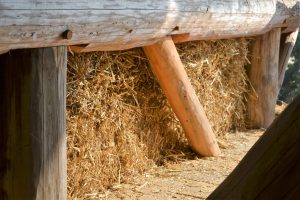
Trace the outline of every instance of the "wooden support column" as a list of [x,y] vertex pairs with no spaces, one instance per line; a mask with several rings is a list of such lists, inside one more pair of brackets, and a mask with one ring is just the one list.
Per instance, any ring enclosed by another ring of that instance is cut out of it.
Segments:
[[250,128],[267,128],[271,124],[275,117],[275,108],[277,96],[278,86],[278,74],[279,52],[281,30],[280,28],[276,28],[271,31],[267,33],[262,36],[257,37],[252,50],[252,63],[251,67],[248,72],[249,77],[252,88],[249,95],[247,108],[248,110],[248,121]]
[[25,199],[48,200],[65,200],[67,196],[66,142],[66,134],[65,130],[66,126],[66,104],[65,100],[66,96],[66,77],[67,51],[66,47],[54,47],[52,48],[47,48],[20,50],[16,50],[0,56],[0,89],[1,93],[0,102],[1,109],[0,124],[0,199]]
[[10,50],[1,50],[0,48],[0,55],[8,52]]
[[273,123],[255,145],[253,146],[240,163],[234,170],[225,180],[207,199],[212,200],[264,200],[299,199],[300,195],[300,157],[300,136],[299,132],[300,128],[300,94],[294,100],[278,118]]
[[188,140],[194,150],[198,153],[204,156],[218,156],[220,152],[214,133],[204,111],[192,86],[189,80],[183,65],[181,61],[173,41],[172,38],[169,37],[153,45],[144,47],[144,50],[149,60],[152,67],[152,70],[156,76],[169,102],[182,125]]
[[280,46],[279,66],[278,71],[279,80],[278,81],[278,94],[280,90],[283,83],[284,78],[286,69],[288,65],[288,62],[290,58],[291,54],[296,42],[298,34],[299,28],[295,31],[287,34],[283,34],[281,40],[282,42]]

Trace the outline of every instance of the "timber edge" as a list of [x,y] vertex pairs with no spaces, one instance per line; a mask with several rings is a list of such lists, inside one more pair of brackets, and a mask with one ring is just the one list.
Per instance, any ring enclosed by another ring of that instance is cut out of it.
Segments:
[[93,1],[86,3],[82,0],[71,0],[58,4],[53,1],[45,1],[37,0],[36,3],[28,0],[23,0],[18,4],[10,1],[0,0],[0,54],[12,49],[49,47],[65,45],[70,46],[70,50],[78,52],[122,50],[136,47],[149,46],[168,36],[172,36],[175,43],[197,40],[206,40],[245,37],[250,37],[264,34],[275,28],[281,28],[283,33],[292,32],[300,26],[300,0],[266,0],[262,1],[250,0],[246,1],[238,0],[227,2],[220,1],[192,0],[188,2],[177,0],[163,2],[158,0],[152,1],[148,0],[137,2],[126,0],[115,3],[109,0]]

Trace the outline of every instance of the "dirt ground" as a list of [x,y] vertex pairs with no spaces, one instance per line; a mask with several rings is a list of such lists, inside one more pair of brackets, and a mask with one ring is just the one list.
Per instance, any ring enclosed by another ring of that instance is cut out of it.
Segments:
[[117,185],[111,190],[100,196],[95,196],[91,195],[88,199],[128,199],[151,200],[156,199],[160,200],[171,199],[204,199],[227,177],[253,145],[263,133],[263,130],[253,130],[253,131],[229,133],[219,138],[219,144],[223,154],[217,158],[196,158],[192,160],[184,160],[174,164],[168,164],[165,166],[154,168],[143,175],[135,178],[128,184]]

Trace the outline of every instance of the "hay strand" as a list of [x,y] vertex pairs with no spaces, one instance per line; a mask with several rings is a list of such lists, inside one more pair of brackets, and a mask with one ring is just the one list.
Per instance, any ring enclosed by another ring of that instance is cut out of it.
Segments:
[[[68,69],[67,100],[68,161],[68,199],[80,199],[99,198],[108,189],[128,181],[133,177],[156,165],[160,165],[166,162],[181,160],[191,155],[181,127],[170,107],[151,71],[147,60],[142,50],[139,48],[131,50],[118,52],[101,52],[69,55]],[[215,132],[220,135],[232,128],[240,128],[244,127],[245,108],[243,103],[247,89],[247,81],[244,66],[247,60],[247,41],[243,39],[237,40],[227,40],[192,42],[181,44],[177,46],[180,55],[199,98],[202,103]]]

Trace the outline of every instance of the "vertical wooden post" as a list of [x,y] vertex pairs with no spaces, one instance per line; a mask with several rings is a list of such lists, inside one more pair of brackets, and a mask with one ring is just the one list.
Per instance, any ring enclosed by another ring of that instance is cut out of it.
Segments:
[[283,83],[284,78],[286,69],[288,65],[288,62],[290,58],[291,54],[296,42],[298,34],[299,28],[296,31],[286,34],[283,35],[282,40],[281,38],[282,43],[280,46],[279,66],[278,71],[279,80],[278,81],[278,92],[279,92]]
[[204,156],[216,156],[220,154],[220,151],[214,134],[204,111],[192,86],[189,80],[183,65],[181,61],[173,41],[172,38],[169,37],[153,45],[144,47],[144,51],[149,59],[152,69],[158,80],[169,102],[182,125],[188,140],[194,150]]
[[267,128],[271,124],[275,117],[275,108],[277,96],[278,86],[278,74],[279,52],[281,29],[279,28],[275,28],[269,32],[257,38],[253,47],[252,52],[252,64],[249,70],[249,77],[252,89],[249,95],[247,109],[248,107],[248,114],[249,126],[252,128]]
[[0,70],[1,78],[0,89],[1,93],[0,102],[1,107],[0,126],[0,143],[1,147],[0,158],[1,167],[0,182],[0,199],[32,199],[55,200],[65,200],[67,196],[66,143],[66,134],[65,130],[66,122],[65,112],[67,51],[65,47],[54,47],[52,48],[31,49],[23,50],[16,50],[0,56]]

